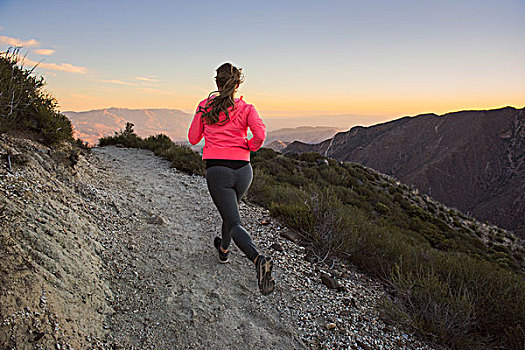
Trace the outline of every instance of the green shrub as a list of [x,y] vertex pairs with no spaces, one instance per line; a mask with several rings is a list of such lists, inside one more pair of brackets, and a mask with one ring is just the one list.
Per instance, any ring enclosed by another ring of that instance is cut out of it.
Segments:
[[128,121],[124,130],[116,131],[114,136],[110,136],[99,139],[99,146],[119,145],[132,148],[141,148],[151,150],[157,155],[171,161],[171,166],[181,171],[191,175],[195,174],[204,175],[205,171],[205,165],[200,155],[187,146],[182,146],[174,144],[166,135],[160,134],[143,139],[136,135],[133,129],[134,125]]
[[320,170],[320,175],[323,180],[330,184],[335,185],[342,185],[344,181],[344,177],[339,173],[338,174],[337,168],[333,167],[327,167]]
[[262,206],[268,208],[274,200],[274,187],[276,184],[274,178],[266,173],[263,169],[254,169],[254,175],[252,183],[249,190],[249,195],[252,200],[258,203]]
[[102,146],[115,145],[119,145],[132,148],[146,148],[146,145],[143,139],[136,135],[133,129],[134,124],[127,122],[124,130],[116,131],[114,136],[109,136],[99,139],[99,146],[104,147]]
[[262,148],[256,152],[251,152],[250,151],[252,159],[257,153],[257,159],[260,159],[269,160],[277,157],[280,153],[277,152],[272,149],[268,148]]
[[269,207],[271,215],[278,217],[285,222],[288,227],[296,230],[304,235],[309,233],[312,231],[314,224],[314,220],[309,208],[305,205],[291,204],[284,204],[272,202]]
[[198,154],[190,148],[186,146],[173,145],[164,151],[159,153],[159,155],[168,159],[171,160],[171,166],[181,171],[191,175],[195,174],[200,175],[205,175],[205,165],[201,158],[199,154]]
[[43,90],[45,83],[43,77],[36,77],[32,75],[35,67],[26,70],[20,63],[19,49],[10,49],[5,52],[0,52],[0,133],[15,133],[19,132],[27,134],[48,145],[53,145],[65,141],[74,142],[72,126],[68,118],[57,111],[57,101],[48,93]]
[[392,283],[396,288],[400,303],[390,304],[389,317],[402,321],[413,328],[424,330],[436,337],[442,342],[455,348],[462,348],[476,346],[480,346],[481,339],[475,332],[475,302],[467,290],[463,288],[455,290],[451,288],[450,281],[444,280],[432,270],[426,270],[422,269],[407,273],[403,273],[398,270],[392,275]]
[[306,152],[299,155],[299,160],[301,161],[312,162],[316,162],[317,159],[325,159],[325,157],[324,157],[318,153],[314,152]]
[[154,136],[150,136],[144,140],[144,144],[146,148],[156,151],[169,149],[173,144],[173,143],[169,137],[163,134],[159,134]]
[[385,214],[389,212],[390,210],[390,208],[382,203],[378,202],[376,205],[376,211],[381,214]]

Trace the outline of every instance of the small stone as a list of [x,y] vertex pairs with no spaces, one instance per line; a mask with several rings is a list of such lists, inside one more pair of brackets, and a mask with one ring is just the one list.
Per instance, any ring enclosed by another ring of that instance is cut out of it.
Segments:
[[[283,231],[285,232],[280,232],[280,235],[284,238],[289,240],[297,244],[300,242],[300,238],[298,235],[298,234],[293,233],[290,231]],[[277,227],[277,230],[281,229],[279,228],[281,227]]]
[[268,219],[264,219],[261,221],[261,225],[268,225],[270,223]]
[[357,307],[357,302],[355,298],[349,297],[351,298],[344,298],[343,300],[343,304],[346,306]]
[[327,330],[331,330],[336,328],[336,324],[334,323],[327,323],[325,326],[325,327]]
[[160,225],[164,224],[164,219],[160,216],[153,216],[147,219],[147,223],[150,224]]
[[340,287],[336,278],[325,273],[321,273],[321,279],[322,283],[330,289],[337,289]]
[[34,333],[34,338],[33,340],[34,342],[40,340],[45,334],[45,332],[37,331],[35,332]]
[[282,245],[276,242],[271,245],[271,248],[277,251],[282,252],[283,250],[283,249]]
[[[350,315],[350,310],[346,309],[343,310],[338,314],[342,317],[346,317]],[[351,321],[346,321],[349,322]]]

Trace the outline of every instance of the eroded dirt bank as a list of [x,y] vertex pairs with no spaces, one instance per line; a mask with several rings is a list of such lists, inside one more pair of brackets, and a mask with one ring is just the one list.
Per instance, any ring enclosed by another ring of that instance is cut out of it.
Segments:
[[106,317],[112,312],[108,301],[113,298],[105,273],[105,267],[100,255],[104,249],[100,242],[116,225],[104,214],[110,211],[97,201],[91,177],[83,175],[92,167],[82,156],[77,164],[78,174],[72,167],[74,160],[69,158],[69,150],[55,151],[34,142],[2,135],[0,142],[0,349],[34,349],[83,348],[90,344],[95,347],[102,346],[102,340],[105,336],[103,327]]

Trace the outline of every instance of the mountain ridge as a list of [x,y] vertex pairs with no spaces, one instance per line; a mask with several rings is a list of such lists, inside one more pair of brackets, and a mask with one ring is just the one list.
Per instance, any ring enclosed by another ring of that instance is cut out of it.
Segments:
[[78,112],[70,111],[63,112],[71,121],[74,127],[75,136],[93,145],[97,143],[100,138],[114,134],[115,130],[123,129],[128,121],[133,123],[138,134],[142,136],[147,136],[160,133],[164,133],[172,139],[176,141],[185,141],[187,129],[191,121],[193,115],[178,109],[167,109],[163,108],[153,109],[135,109],[115,107]]
[[[525,234],[525,179],[525,142],[524,109],[517,109],[511,106],[490,110],[472,110],[452,112],[441,115],[430,113],[414,116],[407,116],[391,121],[368,127],[355,127],[345,132],[338,133],[332,138],[314,145],[295,142],[282,151],[288,153],[314,151],[340,160],[356,162],[397,178],[403,182],[417,187],[423,192],[450,206],[454,206],[479,218],[516,232],[523,238]],[[508,193],[509,198],[502,197],[501,193]]]

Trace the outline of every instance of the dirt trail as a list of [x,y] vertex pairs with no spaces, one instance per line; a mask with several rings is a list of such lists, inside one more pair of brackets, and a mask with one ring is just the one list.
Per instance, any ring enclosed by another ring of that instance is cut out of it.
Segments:
[[210,245],[217,232],[219,218],[209,197],[203,178],[183,175],[169,168],[168,163],[144,151],[108,147],[93,150],[104,166],[111,167],[115,174],[112,196],[117,197],[119,214],[129,215],[131,219],[128,232],[115,238],[106,260],[111,267],[114,293],[117,300],[110,326],[114,342],[126,348],[217,348],[274,348],[290,349],[303,347],[289,325],[281,323],[278,311],[270,308],[263,312],[259,309],[261,304],[270,303],[280,294],[265,299],[258,294],[255,278],[255,271],[247,259],[241,257],[238,251],[234,251],[230,264],[218,264]]
[[[112,239],[107,241],[104,259],[110,272],[115,311],[108,324],[112,344],[121,344],[125,348],[155,349],[184,348],[200,349],[219,348],[229,349],[372,348],[425,348],[429,347],[392,326],[382,323],[374,307],[384,292],[379,284],[350,268],[340,264],[333,266],[341,275],[342,291],[330,290],[321,283],[319,273],[323,271],[323,266],[306,261],[304,248],[282,238],[280,233],[286,230],[270,218],[265,209],[241,202],[242,221],[262,251],[274,256],[277,266],[274,276],[279,284],[272,295],[265,297],[259,294],[252,264],[234,246],[229,264],[219,264],[211,243],[220,228],[220,218],[209,196],[204,178],[182,174],[169,167],[169,163],[141,150],[106,147],[92,150],[107,175],[102,184],[108,196],[112,197],[120,216],[129,218],[128,223]],[[275,251],[269,248],[274,243],[280,244],[284,251]],[[263,220],[269,221],[270,225],[262,225]]]

